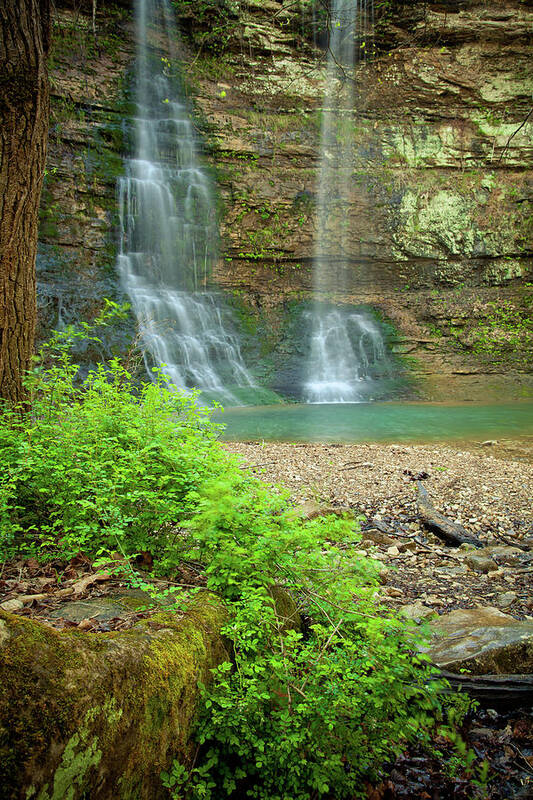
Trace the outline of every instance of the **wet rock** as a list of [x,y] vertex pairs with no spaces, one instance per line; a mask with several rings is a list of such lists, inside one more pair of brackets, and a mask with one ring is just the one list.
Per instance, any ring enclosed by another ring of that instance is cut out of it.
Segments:
[[377,544],[390,547],[394,545],[397,542],[392,537],[375,528],[371,528],[362,532],[363,539],[363,544],[367,541]]
[[468,553],[465,559],[465,563],[473,570],[482,573],[486,573],[497,568],[497,566],[490,556],[486,552],[480,551]]
[[418,623],[422,621],[436,617],[437,613],[434,609],[430,608],[419,601],[416,601],[415,603],[402,606],[399,610],[399,613],[406,618]]
[[468,669],[472,674],[533,673],[533,621],[521,622],[493,607],[485,607],[471,610],[458,610],[444,615],[430,623],[432,638],[427,654],[435,664],[452,672]]

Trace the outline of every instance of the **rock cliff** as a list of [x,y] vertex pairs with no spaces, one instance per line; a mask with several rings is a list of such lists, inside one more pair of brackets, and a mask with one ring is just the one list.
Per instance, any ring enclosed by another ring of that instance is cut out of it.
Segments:
[[[335,300],[371,306],[395,325],[394,350],[409,358],[417,374],[425,378],[420,391],[436,399],[499,396],[518,396],[533,389],[530,367],[533,348],[532,226],[533,170],[532,58],[533,2],[517,0],[473,0],[434,2],[388,0],[377,5],[376,32],[356,76],[356,108],[346,122],[346,134],[353,143],[353,188],[343,216],[350,230],[350,249],[330,268],[342,270],[345,289]],[[222,253],[212,279],[231,299],[242,324],[247,354],[265,359],[266,380],[298,346],[295,318],[313,293],[312,265],[327,27],[318,6],[263,0],[223,1],[213,16],[213,2],[175,2],[184,32],[182,50],[187,86],[220,191]],[[108,4],[98,10],[94,34],[90,12],[61,8],[56,14],[52,70],[54,100],[47,185],[43,198],[40,267],[43,328],[90,312],[104,296],[117,296],[114,260],[116,222],[114,182],[128,148],[129,74],[134,53],[133,30],[129,5]]]

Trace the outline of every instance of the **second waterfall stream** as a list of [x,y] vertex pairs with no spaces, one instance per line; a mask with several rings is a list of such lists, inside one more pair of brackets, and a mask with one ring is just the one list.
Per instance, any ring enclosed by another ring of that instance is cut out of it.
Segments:
[[212,186],[199,160],[194,129],[183,97],[179,96],[179,79],[171,75],[172,63],[166,54],[172,54],[178,35],[171,8],[165,0],[136,0],[136,28],[137,32],[135,154],[127,163],[125,175],[118,184],[121,237],[118,264],[121,278],[139,325],[148,364],[159,365],[178,388],[197,387],[211,400],[219,400],[230,405],[238,404],[239,389],[253,387],[254,383],[243,362],[238,341],[229,313],[218,295],[208,290],[210,270],[217,258],[218,230]]
[[371,399],[381,377],[389,372],[390,367],[380,326],[367,310],[343,305],[350,293],[354,270],[364,269],[364,258],[354,252],[355,241],[359,239],[353,214],[354,132],[356,126],[355,79],[357,65],[365,60],[373,33],[374,13],[374,0],[332,0],[328,26],[328,53],[321,135],[320,169],[317,190],[317,234],[314,251],[314,306],[310,322],[310,338],[303,392],[305,401],[312,403],[348,403]]

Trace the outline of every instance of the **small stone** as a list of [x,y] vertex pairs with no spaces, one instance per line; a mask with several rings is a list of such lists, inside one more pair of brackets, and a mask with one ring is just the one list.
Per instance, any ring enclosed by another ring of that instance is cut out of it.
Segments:
[[401,553],[400,552],[397,546],[393,544],[393,546],[387,548],[387,554],[390,556],[397,556]]
[[407,551],[413,552],[417,550],[418,546],[417,542],[410,540],[402,540],[395,543],[400,552],[409,552]]
[[400,607],[399,612],[401,615],[415,622],[419,622],[426,619],[437,617],[437,612],[436,612],[419,601],[414,602],[416,603],[405,605]]
[[482,441],[482,446],[485,447],[494,446],[498,444],[498,441],[496,440],[487,440],[483,442]]
[[441,607],[445,605],[445,602],[439,597],[434,595],[430,595],[426,597],[426,602],[432,605],[436,606]]
[[496,563],[508,566],[520,567],[528,560],[529,556],[517,547],[498,545],[496,546],[488,547],[483,549]]
[[388,587],[386,590],[387,595],[391,597],[403,597],[403,591],[394,587]]
[[4,611],[10,613],[15,613],[23,609],[25,605],[21,601],[16,599],[12,599],[4,602],[5,603],[0,604],[0,608]]
[[504,570],[502,568],[498,567],[497,569],[491,569],[487,574],[490,579],[494,579],[499,577],[503,575],[504,574]]
[[394,544],[395,540],[391,537],[377,529],[372,528],[362,532],[363,540],[363,547],[369,542],[386,546],[390,546]]
[[487,573],[491,570],[495,570],[496,566],[495,562],[488,555],[478,552],[468,553],[465,559],[466,563],[472,570],[483,573]]
[[507,608],[511,606],[518,599],[516,594],[513,592],[506,592],[501,594],[496,597],[496,603],[499,608]]

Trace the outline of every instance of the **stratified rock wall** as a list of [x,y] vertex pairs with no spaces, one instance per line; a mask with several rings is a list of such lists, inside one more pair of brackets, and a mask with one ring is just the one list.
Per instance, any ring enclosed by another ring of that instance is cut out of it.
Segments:
[[130,102],[129,73],[134,55],[132,11],[118,3],[99,5],[94,30],[90,5],[58,3],[53,18],[53,41],[50,58],[51,108],[48,161],[41,202],[41,218],[37,267],[39,315],[38,339],[48,336],[50,329],[86,319],[92,319],[102,306],[104,296],[116,300],[119,292],[115,267],[117,231],[116,179],[123,171],[123,155],[129,151],[130,120],[135,106]]
[[[350,227],[350,248],[330,264],[349,289],[335,298],[340,301],[371,304],[396,325],[399,336],[394,349],[415,359],[417,371],[432,377],[427,393],[445,398],[451,376],[456,375],[457,397],[485,395],[486,378],[476,390],[477,374],[492,373],[495,392],[527,385],[533,349],[532,294],[533,105],[532,0],[470,0],[434,2],[392,0],[380,6],[374,42],[367,43],[370,56],[357,72],[357,107],[346,123],[346,134],[353,142],[353,190],[341,222]],[[327,33],[319,30],[313,41],[312,16],[293,3],[249,0],[219,3],[216,20],[186,0],[176,3],[184,31],[186,78],[220,190],[220,208],[223,248],[213,281],[233,299],[247,335],[246,350],[255,359],[290,350],[297,308],[311,297],[317,184]],[[87,143],[96,135],[118,171],[122,141],[109,135],[109,124],[116,132],[124,106],[127,68],[133,52],[125,10],[115,10],[122,37],[110,61],[102,47],[94,56],[94,81],[62,53],[53,72],[59,103],[72,96],[77,110],[87,101],[90,114],[59,131],[52,125],[51,163],[61,171],[61,181],[53,181],[44,200],[43,241],[76,256],[75,275],[98,276],[91,289],[105,290],[112,277],[113,176],[107,169],[95,177],[81,155],[98,151]],[[56,221],[55,240],[45,226],[54,202],[67,218]],[[104,15],[96,21],[105,30]]]

